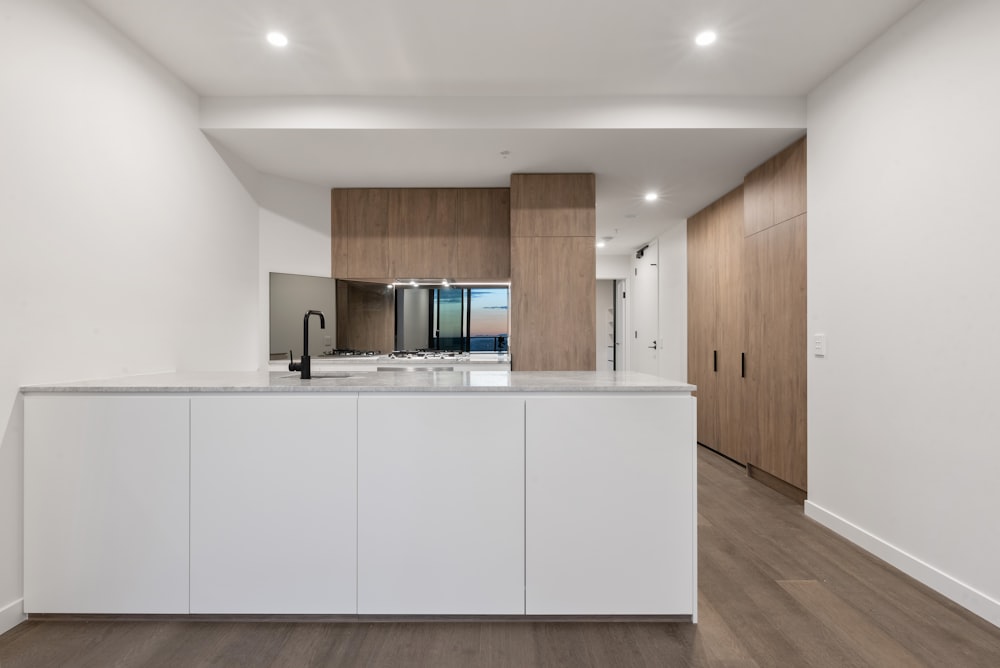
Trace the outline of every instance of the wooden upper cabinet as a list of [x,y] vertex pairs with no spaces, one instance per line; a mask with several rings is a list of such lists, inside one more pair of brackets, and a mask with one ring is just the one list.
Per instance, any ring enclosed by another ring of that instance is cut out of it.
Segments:
[[336,189],[332,191],[331,224],[333,275],[340,278],[369,279],[413,278],[439,278],[486,280],[506,280],[510,278],[510,194],[507,188],[374,188],[370,189]]
[[772,159],[774,166],[773,186],[774,190],[774,224],[781,223],[806,213],[807,208],[806,191],[806,138],[802,138],[784,150]]
[[334,221],[344,226],[338,230],[332,230],[332,236],[336,237],[338,232],[342,234],[347,260],[344,277],[353,277],[350,271],[354,271],[357,267],[364,267],[367,272],[356,277],[388,277],[393,275],[389,259],[389,250],[386,244],[389,233],[389,191],[380,189],[353,189],[333,192],[341,193],[345,202],[334,207],[338,214],[344,216],[343,221],[339,218]]
[[744,205],[744,236],[750,236],[779,223],[789,220],[805,213],[807,208],[806,191],[806,138],[803,137],[746,175],[744,183],[745,192]]
[[581,236],[593,238],[596,233],[596,190],[594,174],[511,174],[511,237],[530,237],[553,236],[558,237]]
[[455,263],[456,267],[455,276],[507,279],[511,276],[510,190],[505,188],[491,189],[462,189],[459,201],[459,219],[462,223],[456,227],[455,234],[457,241]]

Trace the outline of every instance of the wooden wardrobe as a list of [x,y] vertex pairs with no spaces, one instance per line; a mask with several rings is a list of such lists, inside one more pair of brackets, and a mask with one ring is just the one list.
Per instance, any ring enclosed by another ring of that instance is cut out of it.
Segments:
[[807,488],[806,449],[806,366],[808,346],[806,324],[806,141],[804,137],[749,173],[740,186],[688,219],[688,263],[689,381],[698,386],[698,441],[747,467],[748,474],[794,498],[805,499]]

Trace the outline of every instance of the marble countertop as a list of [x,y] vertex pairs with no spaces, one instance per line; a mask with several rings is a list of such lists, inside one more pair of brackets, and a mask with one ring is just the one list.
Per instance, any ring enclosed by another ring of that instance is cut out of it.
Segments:
[[302,380],[296,372],[223,372],[171,373],[24,386],[20,389],[25,393],[198,393],[261,392],[578,392],[673,392],[686,393],[696,390],[693,385],[652,375],[632,372],[583,371],[561,372],[512,372],[504,370],[424,371],[401,372],[385,371],[364,371],[336,373],[324,370],[315,372],[311,380]]

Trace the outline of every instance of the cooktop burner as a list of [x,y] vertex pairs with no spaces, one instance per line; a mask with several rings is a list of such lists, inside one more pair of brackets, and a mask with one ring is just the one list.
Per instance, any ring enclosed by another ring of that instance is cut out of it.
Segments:
[[394,359],[452,359],[461,357],[465,354],[460,351],[419,350],[406,350],[402,351],[394,351],[390,353],[388,357]]

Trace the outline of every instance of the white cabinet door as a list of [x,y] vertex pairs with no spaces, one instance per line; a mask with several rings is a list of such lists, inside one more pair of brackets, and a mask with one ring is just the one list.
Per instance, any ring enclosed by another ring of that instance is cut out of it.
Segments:
[[527,398],[526,402],[526,613],[542,615],[580,614],[597,615],[657,614],[662,616],[695,614],[695,472],[694,400],[689,396],[565,396]]
[[25,433],[24,608],[27,613],[133,613],[178,614],[188,613],[188,399],[184,397],[146,397],[28,394],[24,400]]
[[191,403],[191,613],[354,614],[356,608],[356,396],[268,396],[194,397]]
[[362,614],[524,614],[523,449],[523,399],[510,396],[412,395],[363,395],[359,400],[358,612]]

